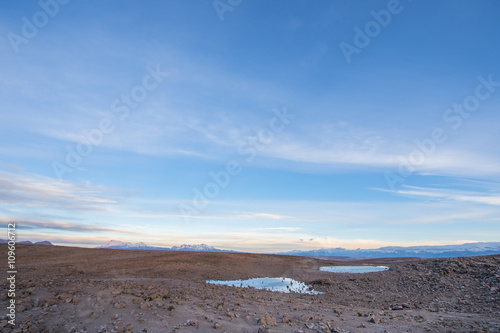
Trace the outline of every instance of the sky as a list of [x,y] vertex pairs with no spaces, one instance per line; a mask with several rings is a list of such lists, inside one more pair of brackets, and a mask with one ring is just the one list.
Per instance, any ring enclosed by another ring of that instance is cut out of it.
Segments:
[[0,220],[6,237],[7,224],[15,221],[18,240],[50,241],[55,244],[94,247],[113,239],[162,246],[205,243],[219,248],[255,252],[276,252],[341,247],[362,248],[500,241],[500,26],[498,1],[375,1],[229,0],[97,1],[57,0],[23,1],[5,0],[0,2]]

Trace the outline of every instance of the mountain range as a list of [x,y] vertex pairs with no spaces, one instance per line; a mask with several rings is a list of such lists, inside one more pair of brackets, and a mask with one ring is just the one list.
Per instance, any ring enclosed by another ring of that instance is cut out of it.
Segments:
[[[481,256],[485,255],[500,254],[500,242],[477,242],[458,245],[426,246],[415,246],[409,247],[391,246],[374,249],[356,249],[352,250],[343,248],[327,248],[305,251],[295,250],[287,252],[269,253],[273,254],[312,257],[337,257],[360,258],[382,258],[409,257],[432,258],[459,257]],[[184,244],[180,246],[166,247],[157,247],[148,245],[142,242],[133,243],[113,240],[95,248],[104,249],[140,250],[157,251],[186,251],[209,252],[215,252],[238,253],[237,251],[218,249],[212,246],[205,244],[196,244],[192,245]],[[51,242],[47,241],[37,242],[25,241],[21,241],[17,244],[33,244],[54,246]],[[8,243],[7,239],[0,239],[0,243]]]
[[500,254],[500,242],[479,242],[475,243],[468,243],[459,245],[425,246],[400,247],[396,246],[383,247],[376,249],[358,249],[352,250],[341,248],[322,249],[306,251],[300,251],[296,250],[288,252],[283,252],[278,254],[287,255],[313,257],[345,257],[358,258],[362,257],[367,258],[396,257],[409,257],[432,258],[459,257],[480,256],[485,255]]
[[114,240],[110,240],[110,241],[102,245],[96,247],[96,248],[117,249],[138,250],[160,250],[169,249],[167,248],[160,248],[152,247],[142,242],[135,243],[118,241]]
[[[46,245],[53,246],[53,244],[51,242],[47,241],[41,241],[33,243],[34,242],[28,241],[18,241],[20,242],[16,242],[16,244],[26,244],[31,245],[29,244]],[[0,239],[0,244],[3,243],[7,243],[10,241],[6,239]]]
[[236,253],[236,251],[217,249],[212,246],[205,244],[196,244],[192,245],[184,244],[180,246],[174,246],[170,248],[166,247],[158,247],[150,246],[142,242],[134,243],[128,242],[124,242],[112,240],[104,244],[95,248],[113,249],[134,250],[150,250],[161,251],[186,251],[209,252],[229,252]]

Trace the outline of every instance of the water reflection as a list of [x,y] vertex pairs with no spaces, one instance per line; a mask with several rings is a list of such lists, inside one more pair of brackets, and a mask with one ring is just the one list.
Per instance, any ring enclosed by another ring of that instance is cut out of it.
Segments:
[[288,278],[281,277],[279,278],[254,278],[246,280],[237,280],[225,281],[207,280],[206,282],[211,284],[241,287],[251,287],[257,289],[263,289],[271,291],[281,292],[286,293],[294,292],[313,295],[316,294],[321,294],[323,293],[314,290],[309,286],[301,282]]
[[340,273],[366,273],[384,271],[389,269],[389,267],[383,266],[324,266],[319,268],[322,271]]

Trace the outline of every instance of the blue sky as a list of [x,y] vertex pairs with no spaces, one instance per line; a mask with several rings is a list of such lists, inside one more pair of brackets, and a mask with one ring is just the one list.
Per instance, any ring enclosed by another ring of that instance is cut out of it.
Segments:
[[371,248],[389,245],[425,245],[500,240],[500,113],[500,30],[498,1],[238,1],[40,1],[4,1],[0,2],[0,221],[17,221],[19,239],[48,240],[61,245],[95,246],[112,239],[166,246],[203,242],[221,248],[259,252],[332,247]]

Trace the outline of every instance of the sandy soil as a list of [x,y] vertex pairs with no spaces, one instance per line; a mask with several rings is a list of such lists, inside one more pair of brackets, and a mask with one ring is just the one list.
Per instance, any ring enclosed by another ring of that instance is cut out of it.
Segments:
[[[391,267],[388,271],[360,274],[344,274],[321,272],[317,268],[326,265],[352,265],[352,262],[272,255],[212,253],[132,251],[43,246],[39,245],[19,245],[17,252],[17,325],[12,329],[3,316],[0,322],[0,332],[500,332],[500,256],[447,259],[385,259],[358,261],[354,263],[382,264]],[[287,294],[206,284],[204,280],[223,280],[244,279],[253,277],[288,277],[311,284],[315,290],[322,291],[322,295]],[[9,301],[5,291],[0,298],[0,307],[6,310]],[[0,266],[5,277],[7,269],[6,259]],[[6,254],[6,245],[1,244],[2,253]],[[4,277],[3,289],[9,289]]]

